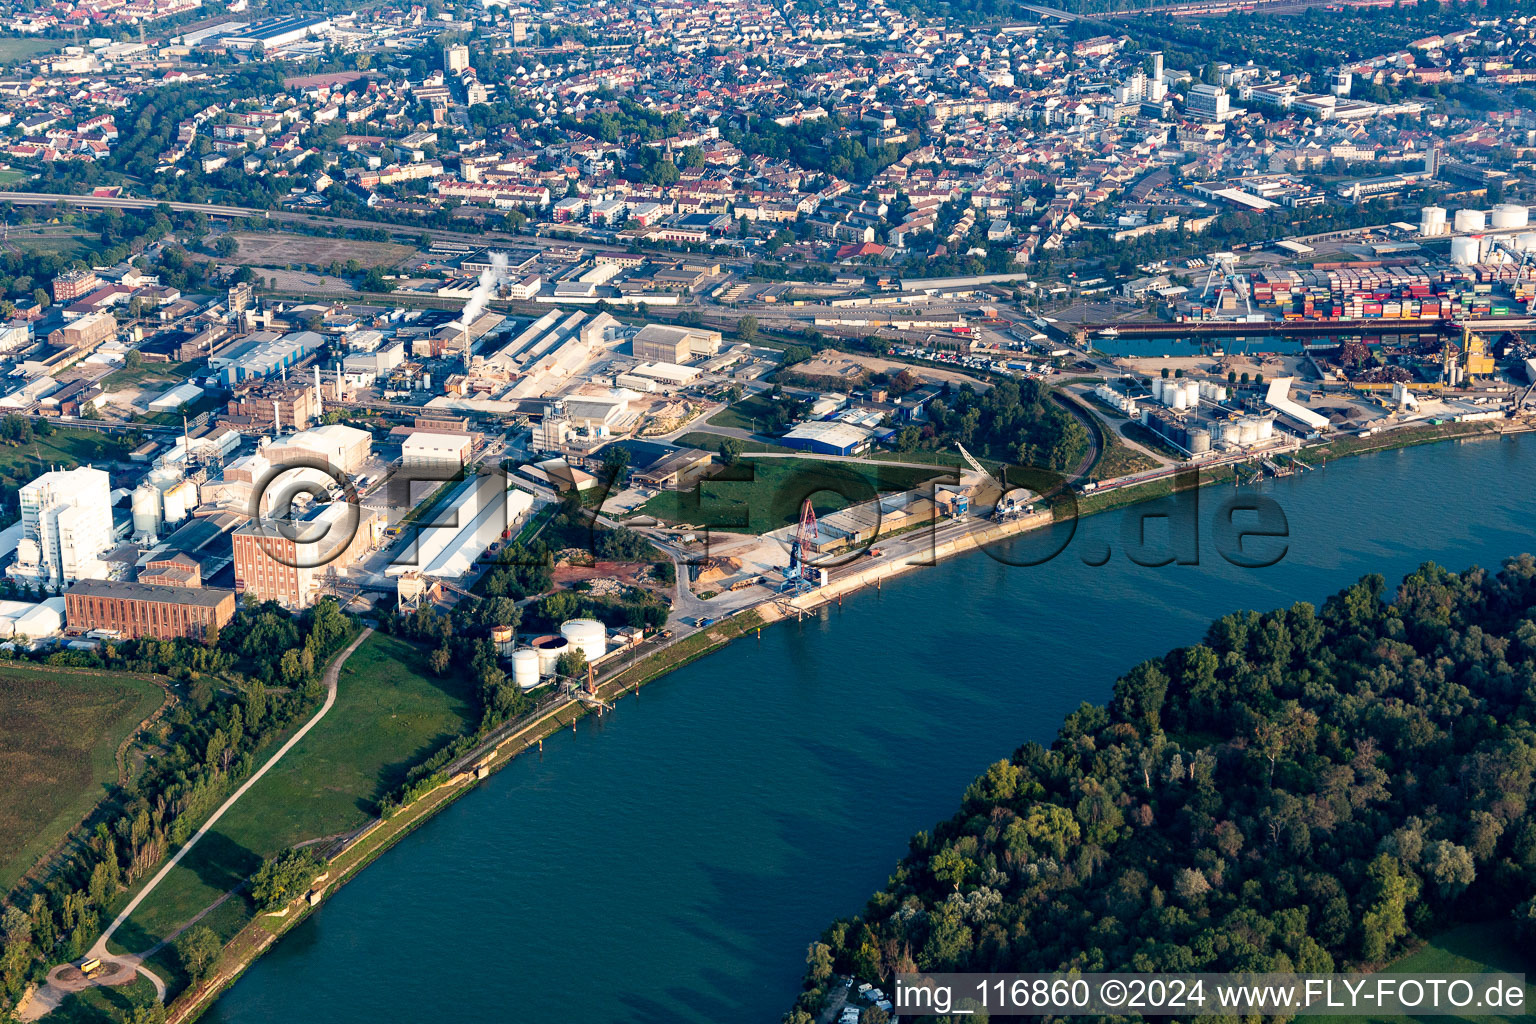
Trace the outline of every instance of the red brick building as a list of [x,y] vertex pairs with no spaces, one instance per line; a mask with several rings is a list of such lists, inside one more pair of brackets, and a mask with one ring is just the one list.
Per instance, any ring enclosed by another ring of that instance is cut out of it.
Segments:
[[78,634],[96,630],[108,630],[129,638],[150,637],[163,640],[178,637],[203,638],[213,629],[222,628],[234,617],[236,597],[232,591],[88,579],[76,582],[65,595],[66,630]]

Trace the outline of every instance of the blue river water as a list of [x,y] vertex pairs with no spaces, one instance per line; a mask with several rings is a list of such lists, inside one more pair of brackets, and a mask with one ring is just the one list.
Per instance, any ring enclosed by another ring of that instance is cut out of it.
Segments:
[[[1115,678],[1140,660],[1200,639],[1213,618],[1239,608],[1267,608],[1322,598],[1370,571],[1395,580],[1427,559],[1458,569],[1536,549],[1536,437],[1446,444],[1361,457],[1253,489],[1209,488],[1200,495],[1199,565],[1144,566],[1127,558],[1125,520],[1141,508],[1086,519],[1060,557],[1027,569],[975,553],[919,570],[803,621],[772,626],[623,699],[616,712],[546,740],[544,752],[522,756],[388,852],[254,965],[204,1019],[222,1024],[440,1022],[776,1022],[797,993],[806,947],[834,917],[854,913],[885,880],[913,833],[949,816],[973,776],[1026,740],[1047,741],[1081,701],[1104,701]],[[1266,569],[1239,568],[1221,556],[1213,521],[1233,494],[1264,495],[1282,508],[1290,536],[1243,550],[1282,559]],[[1150,550],[1171,542],[1169,520],[1148,520]],[[1037,534],[1019,548],[1036,551],[1050,538]]]

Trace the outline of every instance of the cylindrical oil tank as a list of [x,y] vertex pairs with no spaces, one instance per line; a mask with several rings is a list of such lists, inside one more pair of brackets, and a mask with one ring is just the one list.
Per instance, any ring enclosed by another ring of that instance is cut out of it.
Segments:
[[131,504],[133,528],[136,535],[147,537],[156,535],[160,527],[161,493],[158,487],[147,481],[135,488],[132,494]]
[[538,687],[541,674],[540,669],[540,653],[531,648],[523,648],[512,651],[511,658],[514,683],[525,692]]
[[1188,408],[1188,403],[1186,393],[1182,387],[1171,387],[1164,390],[1167,397],[1167,404],[1172,408],[1176,410],[1182,410]]
[[547,635],[535,639],[530,646],[538,654],[540,674],[544,676],[552,675],[555,671],[557,662],[561,656],[571,649],[570,642],[561,636]]
[[1247,444],[1255,443],[1258,439],[1258,426],[1254,417],[1243,417],[1238,423],[1240,443]]
[[1420,230],[1422,235],[1431,236],[1444,234],[1446,225],[1446,209],[1434,206],[1429,206],[1421,208],[1421,217]]
[[1493,228],[1501,229],[1523,228],[1529,224],[1529,215],[1527,207],[1518,204],[1507,203],[1495,205],[1491,210],[1491,224]]
[[1202,454],[1210,451],[1211,445],[1211,437],[1209,432],[1202,428],[1190,428],[1189,433],[1189,449],[1192,454]]
[[600,621],[593,619],[571,619],[561,624],[560,631],[562,636],[576,649],[581,651],[589,662],[595,661],[606,653],[607,630]]
[[1456,212],[1454,216],[1454,228],[1457,233],[1464,233],[1479,232],[1485,230],[1487,221],[1486,214],[1483,210],[1469,209],[1463,209]]
[[511,657],[515,648],[515,632],[511,626],[500,625],[491,628],[491,639],[497,650],[499,657]]
[[1154,377],[1152,380],[1152,385],[1151,389],[1154,400],[1162,403],[1163,399],[1165,382],[1161,377]]
[[1458,237],[1451,240],[1451,260],[1455,265],[1469,266],[1477,264],[1480,254],[1480,248],[1479,239],[1475,237]]
[[1525,232],[1516,237],[1516,247],[1521,251],[1536,251],[1536,232]]
[[1258,436],[1260,440],[1265,440],[1270,439],[1274,436],[1275,422],[1273,416],[1266,416],[1259,419],[1259,427]]
[[1192,379],[1186,379],[1183,384],[1186,403],[1188,407],[1193,408],[1197,406],[1199,401],[1200,395],[1199,382]]

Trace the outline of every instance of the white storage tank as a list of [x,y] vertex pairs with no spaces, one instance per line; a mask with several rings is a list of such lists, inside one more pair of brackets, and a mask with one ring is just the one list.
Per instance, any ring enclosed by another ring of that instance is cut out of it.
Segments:
[[1487,223],[1486,213],[1480,210],[1470,209],[1463,209],[1456,212],[1454,216],[1454,228],[1457,233],[1465,233],[1480,232],[1486,229]]
[[1516,248],[1522,251],[1536,251],[1536,232],[1524,232],[1517,236],[1516,243]]
[[1458,237],[1451,240],[1451,260],[1453,264],[1465,266],[1475,265],[1478,261],[1480,256],[1480,239],[1475,237]]
[[525,692],[538,687],[541,676],[540,667],[540,653],[531,648],[513,650],[511,657],[514,683]]
[[557,663],[560,657],[572,648],[569,641],[560,636],[548,635],[534,639],[531,646],[538,656],[539,671],[542,676],[548,676],[555,673]]
[[1191,428],[1188,433],[1189,439],[1189,449],[1192,454],[1201,454],[1211,451],[1211,437],[1209,432],[1202,428]]
[[1243,444],[1254,444],[1258,439],[1259,429],[1256,419],[1250,416],[1241,418],[1238,423],[1238,441]]
[[131,505],[133,528],[136,536],[143,538],[156,537],[160,526],[161,492],[152,482],[145,481],[132,491]]
[[1182,387],[1174,386],[1164,389],[1167,396],[1167,404],[1172,408],[1176,410],[1183,410],[1188,407],[1188,403],[1186,393]]
[[1420,234],[1426,236],[1435,236],[1444,234],[1446,230],[1446,209],[1435,206],[1429,206],[1421,209]]
[[165,491],[163,497],[163,519],[168,524],[173,524],[185,519],[198,504],[198,492],[195,484],[190,481],[183,479]]
[[1163,402],[1165,381],[1160,377],[1154,377],[1152,380],[1152,395],[1154,399],[1160,403]]
[[1510,203],[1494,205],[1491,212],[1491,224],[1494,229],[1509,229],[1526,227],[1529,223],[1528,208],[1522,205]]
[[1183,384],[1184,393],[1186,404],[1189,408],[1195,408],[1198,404],[1200,396],[1199,382],[1192,379],[1186,379]]
[[574,649],[581,651],[589,662],[595,661],[603,656],[606,652],[607,631],[603,623],[594,619],[572,619],[562,623],[560,628],[561,636],[565,638]]
[[1258,436],[1260,440],[1267,440],[1272,438],[1274,434],[1275,424],[1275,420],[1273,416],[1266,416],[1260,418],[1258,422]]

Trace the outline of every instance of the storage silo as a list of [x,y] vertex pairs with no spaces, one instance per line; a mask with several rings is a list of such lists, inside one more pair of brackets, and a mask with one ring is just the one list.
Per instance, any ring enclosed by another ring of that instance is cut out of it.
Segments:
[[148,481],[144,481],[132,491],[131,505],[133,528],[136,537],[148,540],[156,537],[160,528],[161,493],[158,487]]
[[1446,209],[1435,206],[1430,206],[1421,208],[1420,234],[1426,236],[1435,236],[1444,234],[1446,230]]
[[1192,455],[1196,455],[1209,452],[1211,448],[1211,437],[1210,432],[1202,428],[1190,428],[1189,433],[1189,449]]
[[571,619],[561,624],[560,632],[573,648],[581,651],[589,662],[595,661],[603,656],[606,652],[607,631],[603,623],[594,619]]
[[1198,404],[1200,397],[1200,393],[1199,382],[1192,379],[1185,379],[1183,386],[1186,404],[1190,408],[1195,408]]
[[571,649],[570,642],[563,637],[552,635],[546,635],[533,640],[531,646],[538,656],[539,671],[541,675],[546,676],[554,674],[558,660],[564,654]]
[[163,519],[168,524],[176,523],[185,519],[198,504],[198,492],[195,484],[188,480],[182,478],[163,492]]
[[1451,260],[1453,264],[1464,266],[1474,265],[1478,262],[1480,254],[1480,239],[1476,237],[1458,237],[1451,240]]
[[515,648],[515,632],[511,626],[505,625],[492,627],[490,635],[492,641],[496,648],[498,655],[504,658],[512,656]]
[[1164,402],[1164,389],[1166,381],[1160,377],[1154,377],[1152,380],[1152,395],[1154,400],[1160,403]]
[[511,658],[514,682],[522,691],[528,691],[538,687],[541,675],[540,668],[540,653],[530,648],[523,648],[512,651]]
[[1519,204],[1509,203],[1495,205],[1491,210],[1491,226],[1496,229],[1512,229],[1526,227],[1529,223],[1529,216],[1527,207]]
[[1164,390],[1167,397],[1166,404],[1176,410],[1183,410],[1189,408],[1185,390],[1180,386],[1172,385]]
[[1486,213],[1480,210],[1470,209],[1462,209],[1455,213],[1453,222],[1455,231],[1460,234],[1480,232],[1486,229],[1487,223]]

